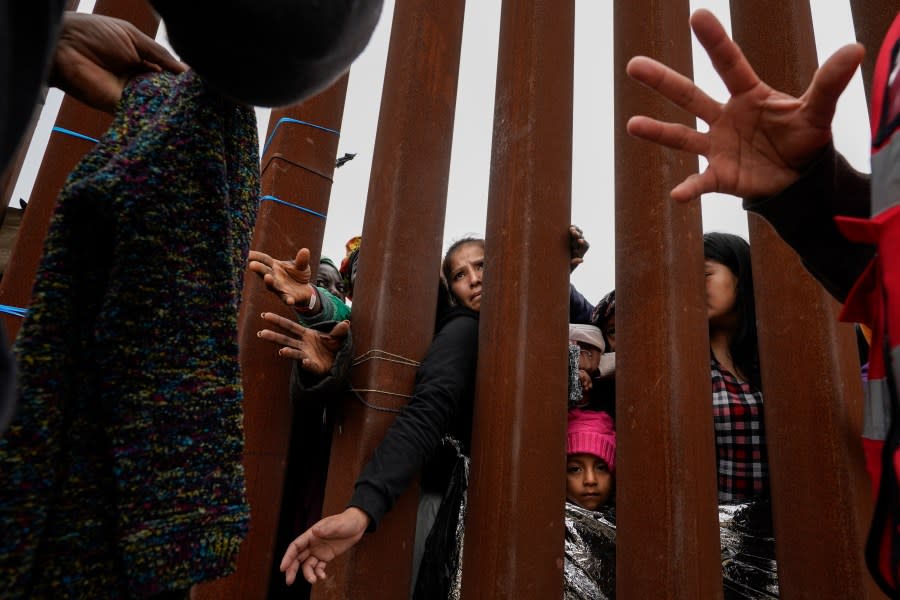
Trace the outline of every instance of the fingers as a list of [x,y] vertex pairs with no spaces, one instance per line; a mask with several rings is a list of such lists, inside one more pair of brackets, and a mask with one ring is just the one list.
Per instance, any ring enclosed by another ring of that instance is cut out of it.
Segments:
[[644,116],[636,116],[630,118],[626,126],[627,132],[631,135],[675,149],[700,155],[707,156],[709,151],[709,140],[708,136],[682,124],[666,123]]
[[345,320],[340,322],[334,326],[329,334],[332,337],[336,339],[341,339],[346,338],[349,333],[350,329],[350,322],[347,320]]
[[326,577],[325,569],[327,565],[327,563],[323,561],[318,561],[314,568],[315,574],[320,580],[324,580]]
[[675,200],[681,202],[687,202],[695,199],[699,199],[702,194],[718,191],[718,182],[714,173],[710,170],[706,170],[704,173],[691,175],[671,191],[670,196]]
[[692,14],[690,21],[692,29],[700,42],[705,49],[715,69],[722,79],[731,95],[738,95],[751,89],[760,83],[759,78],[736,43],[730,38],[722,25],[710,11],[701,9]]
[[263,320],[297,336],[302,336],[306,333],[307,329],[296,321],[286,318],[276,313],[268,312],[264,312],[260,315]]
[[267,275],[271,276],[274,260],[269,255],[251,250],[248,255],[248,270],[262,277]]
[[[179,61],[164,47],[129,23],[128,32],[132,39],[134,46],[140,57],[147,67],[157,67],[175,73],[181,73],[187,70],[188,66]],[[159,70],[155,68],[151,70]]]
[[304,577],[310,584],[315,584],[319,579],[324,580],[326,577],[325,568],[328,564],[324,561],[321,561],[314,557],[311,557],[303,562],[302,568]]
[[295,258],[294,262],[294,266],[299,270],[303,270],[309,268],[310,254],[309,249],[305,248],[301,248],[298,252]]
[[248,260],[251,265],[255,262],[270,269],[271,269],[275,261],[271,256],[265,253],[253,250],[250,250],[248,256]]
[[295,338],[267,329],[264,329],[257,332],[258,337],[266,341],[279,345],[284,346],[288,349],[301,349],[301,342]]
[[293,565],[295,566],[294,570],[296,574],[296,566],[299,561],[299,557],[308,547],[312,536],[308,530],[291,542],[287,548],[280,564],[280,571],[285,572]]
[[304,578],[311,584],[314,584],[316,581],[316,577],[313,568],[317,560],[313,556],[302,563],[302,570]]
[[837,101],[846,88],[863,59],[865,51],[861,44],[851,44],[841,48],[828,58],[815,74],[809,88],[804,95],[811,124],[822,128],[830,128]]
[[302,570],[304,578],[311,584],[326,577],[325,569],[328,561],[321,560],[311,553],[311,544],[315,542],[315,537],[309,529],[290,544],[285,552],[279,567],[281,571],[285,573],[285,581],[287,585],[292,585],[296,579],[298,572]]
[[285,573],[285,581],[288,586],[292,585],[296,579],[296,576],[300,565],[301,564],[297,562],[293,562],[287,569],[282,568],[281,570]]
[[642,55],[631,59],[626,67],[627,74],[637,81],[655,90],[674,104],[688,111],[708,123],[714,121],[719,115],[721,111],[721,105],[714,100],[694,84],[692,80],[657,61]]

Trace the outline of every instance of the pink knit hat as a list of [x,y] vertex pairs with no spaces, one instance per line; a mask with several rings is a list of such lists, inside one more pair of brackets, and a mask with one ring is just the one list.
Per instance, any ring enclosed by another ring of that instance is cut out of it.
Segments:
[[602,458],[608,465],[610,472],[614,472],[615,465],[616,436],[613,419],[606,412],[578,409],[571,409],[568,415],[567,454],[587,453]]

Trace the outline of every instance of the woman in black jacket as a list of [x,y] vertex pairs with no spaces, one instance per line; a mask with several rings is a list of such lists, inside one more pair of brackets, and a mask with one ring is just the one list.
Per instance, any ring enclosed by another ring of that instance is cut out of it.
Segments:
[[[372,531],[438,448],[447,433],[460,440],[464,449],[469,448],[478,340],[478,319],[481,303],[484,241],[476,238],[465,238],[454,243],[446,253],[442,266],[450,303],[439,309],[435,336],[417,371],[415,386],[410,402],[400,413],[357,480],[347,510],[321,520],[293,541],[288,548],[281,563],[288,584],[293,583],[301,567],[305,579],[312,583],[324,578],[327,563],[357,543],[365,532]],[[266,319],[277,324],[277,319]]]

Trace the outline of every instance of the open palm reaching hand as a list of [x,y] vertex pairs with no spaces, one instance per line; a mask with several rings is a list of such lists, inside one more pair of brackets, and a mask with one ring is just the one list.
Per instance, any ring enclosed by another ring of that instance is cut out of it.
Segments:
[[731,95],[725,104],[715,101],[686,77],[650,58],[641,56],[633,58],[626,67],[629,76],[655,90],[674,103],[707,123],[710,131],[702,133],[680,124],[659,121],[647,116],[634,116],[627,122],[629,134],[669,147],[705,156],[709,164],[705,171],[688,177],[670,192],[673,199],[686,202],[708,192],[722,192],[744,197],[768,196],[776,194],[795,181],[803,170],[831,140],[831,123],[837,101],[863,58],[863,47],[855,43],[841,48],[819,68],[805,93],[796,98],[772,88],[759,78],[738,46],[730,39],[719,21],[708,10],[699,10],[692,15],[691,26]]

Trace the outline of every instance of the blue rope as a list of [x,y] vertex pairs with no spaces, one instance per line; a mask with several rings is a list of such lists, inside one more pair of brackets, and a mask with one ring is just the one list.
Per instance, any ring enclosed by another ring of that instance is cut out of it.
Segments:
[[287,117],[279,119],[265,143],[263,149],[262,154],[265,154],[275,134],[280,126],[284,123],[305,125],[317,129],[337,135],[341,135],[339,131],[319,125]]
[[55,125],[52,129],[53,132],[57,132],[72,136],[81,139],[97,143],[99,140],[92,137],[69,130]]
[[27,309],[4,305],[0,304],[0,313],[8,314],[13,316],[24,317],[27,315]]
[[328,218],[326,214],[320,213],[302,206],[290,203],[270,195],[260,197],[260,201],[266,200],[275,202],[305,212],[324,219]]

